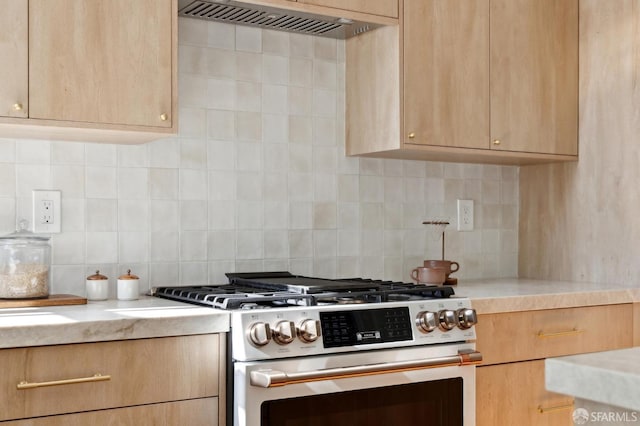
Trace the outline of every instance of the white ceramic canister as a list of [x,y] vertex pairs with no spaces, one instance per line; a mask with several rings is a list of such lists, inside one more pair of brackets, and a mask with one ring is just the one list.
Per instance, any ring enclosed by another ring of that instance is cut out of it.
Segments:
[[86,280],[86,289],[87,299],[92,301],[107,300],[109,291],[108,279],[105,275],[101,275],[97,269],[95,274],[87,277]]
[[117,281],[117,300],[137,300],[139,297],[139,277],[131,274],[131,270],[128,270],[126,275],[120,276]]

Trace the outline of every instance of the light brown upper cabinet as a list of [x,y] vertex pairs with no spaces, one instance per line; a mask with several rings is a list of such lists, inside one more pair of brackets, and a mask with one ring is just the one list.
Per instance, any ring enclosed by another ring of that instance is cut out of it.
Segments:
[[407,143],[472,148],[488,148],[489,134],[489,26],[488,0],[470,0],[452,1],[430,0],[426,1],[406,1],[403,26],[404,54],[404,115]]
[[[19,95],[5,92],[0,86],[1,115],[9,108],[16,112],[17,104],[21,104],[27,120],[0,119],[0,136],[16,136],[128,143],[142,142],[177,133],[176,107],[177,7],[175,0],[92,0],[0,0],[11,5],[9,15],[16,15],[10,26],[20,29],[28,23],[28,37],[15,35],[12,40],[0,43],[0,51],[3,56],[12,52],[7,47],[22,40],[20,54],[28,53],[28,70],[15,69],[4,60],[0,65],[0,77],[11,72],[13,78],[21,78],[23,87],[28,75],[28,100],[11,100]],[[0,20],[8,19],[5,6]],[[8,87],[21,87],[13,82]],[[28,7],[17,8],[22,3]]]
[[376,15],[386,16],[394,18],[398,18],[398,0],[296,0],[300,3],[310,4],[359,12]]
[[578,107],[578,0],[491,0],[490,61],[491,134],[492,148],[501,150],[568,155],[577,155]]
[[28,0],[0,0],[0,28],[3,28],[0,32],[0,116],[11,117],[27,117],[28,107]]
[[555,161],[573,161],[577,160],[578,130],[578,0],[425,0],[421,1],[401,1],[400,26],[381,28],[347,41],[347,154],[425,160],[519,164]]

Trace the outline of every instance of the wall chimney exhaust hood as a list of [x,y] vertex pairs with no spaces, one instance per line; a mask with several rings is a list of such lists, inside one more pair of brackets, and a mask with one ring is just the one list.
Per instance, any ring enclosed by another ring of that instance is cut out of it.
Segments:
[[243,25],[310,35],[341,39],[349,38],[382,26],[378,24],[356,21],[350,19],[330,17],[297,11],[283,9],[228,0],[178,0],[178,12],[179,16]]

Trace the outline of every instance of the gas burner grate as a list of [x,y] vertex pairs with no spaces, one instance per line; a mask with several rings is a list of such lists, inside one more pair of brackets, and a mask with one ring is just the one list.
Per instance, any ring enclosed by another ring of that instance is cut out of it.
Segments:
[[359,278],[339,279],[331,280],[292,275],[288,272],[275,272],[273,273],[240,273],[228,274],[231,284],[215,286],[155,287],[152,294],[158,297],[227,310],[269,308],[280,308],[292,306],[307,306],[362,303],[374,304],[386,302],[448,298],[455,294],[452,287],[426,286],[400,282]]
[[198,305],[203,305],[225,310],[277,307],[292,306],[309,306],[315,304],[312,296],[282,292],[256,292],[254,288],[231,285],[222,285],[220,286],[199,286],[177,287],[155,287],[151,295],[158,297],[185,302]]

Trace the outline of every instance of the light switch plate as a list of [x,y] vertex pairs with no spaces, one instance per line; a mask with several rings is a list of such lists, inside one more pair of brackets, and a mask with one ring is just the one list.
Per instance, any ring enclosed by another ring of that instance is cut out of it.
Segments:
[[32,197],[33,201],[32,206],[32,225],[34,233],[61,233],[61,191],[57,190],[32,190]]

